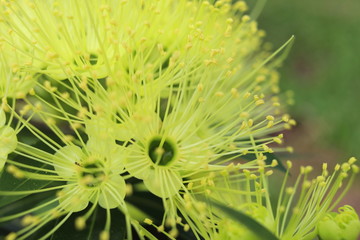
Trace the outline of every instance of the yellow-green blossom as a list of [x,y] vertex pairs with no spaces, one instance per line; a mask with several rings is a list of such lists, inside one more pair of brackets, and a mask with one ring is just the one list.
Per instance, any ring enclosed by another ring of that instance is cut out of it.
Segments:
[[[188,1],[184,0],[154,1],[78,0],[46,1],[17,0],[0,2],[0,18],[1,48],[0,91],[3,103],[15,118],[12,123],[27,131],[45,147],[40,147],[16,140],[15,131],[2,123],[3,135],[13,144],[1,146],[6,157],[13,150],[17,156],[8,160],[7,171],[15,177],[55,182],[55,186],[25,191],[1,191],[0,195],[7,196],[53,192],[52,198],[30,209],[14,215],[1,217],[0,222],[22,217],[24,228],[8,235],[8,239],[26,239],[52,220],[62,217],[59,223],[41,238],[45,239],[53,233],[75,212],[86,212],[73,224],[81,231],[97,205],[107,210],[107,216],[100,239],[108,240],[110,232],[110,209],[117,208],[126,216],[127,239],[132,239],[133,228],[142,239],[154,237],[133,218],[125,198],[126,193],[146,191],[160,198],[164,209],[163,217],[156,223],[147,217],[144,222],[155,227],[167,237],[173,239],[178,235],[180,226],[198,239],[229,239],[255,236],[248,231],[237,232],[221,214],[200,201],[202,197],[229,197],[229,204],[238,204],[238,209],[247,211],[283,239],[301,239],[315,226],[311,219],[322,216],[330,207],[321,200],[331,199],[352,163],[342,169],[333,190],[328,189],[333,178],[324,173],[308,188],[308,180],[303,180],[302,194],[308,195],[315,204],[324,204],[315,217],[313,205],[308,206],[303,198],[298,201],[292,217],[288,218],[290,206],[299,183],[294,188],[282,189],[276,215],[272,213],[268,188],[265,154],[289,149],[281,147],[283,134],[273,134],[295,125],[295,121],[283,112],[278,84],[277,55],[291,42],[292,38],[272,54],[263,46],[264,31],[258,30],[256,22],[243,13],[248,9],[244,1]],[[250,158],[254,161],[234,165],[233,161]],[[307,178],[307,167],[299,176]],[[136,183],[132,187],[126,183],[134,179]],[[219,187],[218,177],[225,179]],[[325,197],[326,190],[330,190],[330,197]]]
[[[289,171],[287,172],[281,185],[279,195],[273,200],[271,193],[271,177],[273,170],[265,170],[261,167],[256,171],[252,171],[244,170],[245,174],[239,174],[235,172],[229,175],[225,174],[221,176],[213,177],[214,184],[207,187],[208,191],[207,197],[212,197],[234,208],[252,216],[265,227],[269,229],[272,233],[280,239],[299,239],[299,240],[315,238],[318,233],[326,239],[356,239],[358,230],[358,218],[355,212],[348,208],[342,208],[343,215],[336,218],[331,214],[325,217],[336,206],[347,191],[358,171],[358,167],[354,163],[356,158],[352,158],[347,162],[335,166],[334,171],[331,175],[327,168],[327,164],[323,164],[323,171],[321,175],[311,179],[309,177],[312,167],[301,167],[300,173],[293,186],[287,186]],[[232,233],[236,230],[226,231],[227,228],[220,227],[223,223],[221,210],[212,209],[208,212],[216,212],[211,218],[215,225],[209,225],[215,229],[213,232],[209,231],[209,240],[222,235],[227,236],[228,239],[234,239]],[[339,226],[332,228],[334,234],[326,234],[326,232],[330,226],[339,224]],[[246,239],[256,239],[256,235],[250,233]],[[238,226],[239,232],[245,226]],[[291,169],[291,163],[288,161],[288,168]],[[335,238],[325,238],[331,235]],[[276,199],[275,206],[272,202]],[[344,229],[348,230],[344,234]],[[243,234],[247,234],[246,230]]]
[[[64,223],[73,213],[84,210],[91,201],[91,207],[74,224],[78,230],[82,230],[97,206],[107,209],[108,218],[104,224],[104,232],[109,234],[110,228],[110,209],[117,208],[126,214],[127,231],[131,238],[130,217],[124,199],[128,188],[124,178],[120,174],[124,173],[123,160],[123,147],[117,145],[113,139],[108,136],[102,136],[93,131],[85,137],[79,139],[78,145],[72,143],[63,133],[55,132],[64,144],[58,144],[22,117],[13,112],[14,115],[29,132],[55,152],[54,154],[18,141],[17,146],[12,143],[1,148],[9,152],[10,147],[15,154],[26,159],[26,162],[21,162],[11,159],[7,160],[8,164],[6,170],[16,178],[21,179],[30,179],[34,181],[45,181],[54,182],[55,186],[23,191],[16,190],[0,191],[1,196],[11,196],[35,194],[40,194],[44,192],[56,193],[53,197],[32,208],[13,215],[0,217],[0,221],[6,221],[16,218],[23,217],[23,229],[9,235],[8,238],[16,236],[16,239],[26,239],[52,220],[62,217],[64,218],[40,239],[46,239]],[[5,115],[2,110],[0,119],[3,124]],[[101,145],[97,143],[105,142],[106,144]],[[53,124],[48,121],[49,127]],[[56,127],[51,128],[56,131]],[[1,141],[5,144],[9,142]],[[88,126],[91,126],[90,120]]]
[[324,218],[320,220],[317,227],[318,229],[318,233],[319,237],[323,240],[355,240],[359,238],[360,232],[360,223],[359,218],[355,210],[351,206],[348,205],[338,208],[339,213],[332,212],[327,214]]

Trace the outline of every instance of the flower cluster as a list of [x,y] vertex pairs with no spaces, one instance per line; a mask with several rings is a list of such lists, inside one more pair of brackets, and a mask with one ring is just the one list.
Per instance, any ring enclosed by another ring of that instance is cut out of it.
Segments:
[[[336,167],[333,175],[328,175],[325,164],[322,175],[313,180],[306,179],[311,167],[302,168],[294,187],[286,188],[287,170],[274,214],[268,178],[280,163],[270,157],[273,152],[293,151],[291,147],[283,146],[283,130],[289,129],[297,123],[284,112],[283,97],[278,88],[279,75],[276,70],[291,39],[273,53],[263,39],[265,32],[257,28],[257,23],[246,14],[248,7],[244,1],[209,1],[78,0],[5,1],[0,2],[0,96],[2,100],[0,115],[0,207],[12,206],[17,203],[40,199],[26,207],[15,212],[10,207],[0,215],[0,222],[12,222],[16,227],[9,228],[6,239],[46,239],[59,232],[69,222],[80,232],[88,231],[92,234],[97,211],[105,211],[97,237],[102,240],[111,239],[114,232],[120,232],[121,238],[132,239],[178,238],[183,233],[195,239],[256,239],[256,234],[244,226],[234,224],[220,211],[210,204],[214,199],[251,215],[280,239],[301,239],[321,232],[324,224],[318,222],[336,205],[335,194],[348,184],[342,184],[351,171],[356,173],[355,159]],[[161,208],[154,213],[148,210],[155,205]],[[301,193],[297,201],[295,193]]]

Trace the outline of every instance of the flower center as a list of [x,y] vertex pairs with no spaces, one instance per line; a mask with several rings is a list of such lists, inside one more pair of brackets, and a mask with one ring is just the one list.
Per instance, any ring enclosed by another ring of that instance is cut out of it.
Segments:
[[149,156],[153,163],[160,166],[167,166],[171,164],[176,158],[177,153],[177,149],[175,143],[169,139],[165,139],[165,140],[160,137],[156,137],[151,140],[149,144],[148,152]]
[[96,187],[97,187],[103,182],[106,175],[104,171],[103,166],[100,162],[95,162],[97,163],[84,164],[82,172],[80,173],[80,177],[83,182],[86,186],[91,188]]

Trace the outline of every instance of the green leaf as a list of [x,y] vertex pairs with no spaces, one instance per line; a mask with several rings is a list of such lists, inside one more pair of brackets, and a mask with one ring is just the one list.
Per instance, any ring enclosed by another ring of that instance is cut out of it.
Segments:
[[211,200],[210,199],[210,203],[214,206],[220,210],[233,220],[240,224],[244,225],[261,239],[272,240],[279,240],[276,236],[265,227],[257,221],[246,214],[242,212],[226,206],[218,202]]
[[150,216],[151,216],[152,220],[153,220],[160,223],[162,220],[163,215],[164,211],[162,203],[161,198],[158,197],[148,192],[136,192],[130,196],[126,197],[126,201],[131,203],[133,205],[138,208],[146,214]]
[[[37,180],[26,178],[16,178],[11,174],[5,170],[6,165],[4,169],[1,173],[0,178],[0,207],[18,200],[30,195],[32,190],[36,190],[41,189],[53,183],[53,181],[45,180]],[[18,155],[13,153],[14,154],[9,155],[9,159],[13,159],[12,160],[22,164],[29,165],[33,167],[37,167],[44,170],[42,171],[33,171],[29,169],[25,171],[30,171],[38,173],[45,173],[47,169],[54,169],[50,166],[33,160],[23,156]],[[52,150],[50,149],[42,143],[40,142],[33,147],[26,144],[19,144],[17,148],[26,149],[25,153],[26,152],[32,152],[36,153],[40,152],[43,154],[47,154],[49,158],[53,156],[49,152]],[[14,192],[19,191],[29,191],[29,193],[20,195],[13,195],[15,194],[8,195],[4,192],[8,191]]]
[[[88,206],[85,210],[72,214],[65,222],[53,235],[47,239],[52,240],[77,239],[90,240],[98,240],[101,232],[105,229],[106,216],[106,210],[98,206],[92,215],[87,221],[87,227],[83,230],[79,230],[75,229],[75,221],[77,217],[81,217],[89,210],[91,206]],[[111,219],[110,236],[110,240],[120,240],[125,239],[126,233],[126,223],[124,214],[118,209],[111,209],[110,212]],[[53,221],[48,224],[35,234],[34,234],[30,240],[35,240],[40,238],[53,229],[61,220],[61,217],[59,220]]]
[[18,179],[16,178],[11,174],[6,171],[4,171],[0,177],[0,207],[4,206],[10,203],[14,202],[27,196],[31,193],[19,195],[11,195],[1,194],[1,191],[5,192],[8,191],[13,191],[11,192],[20,191],[28,191],[40,189],[45,187],[52,183],[51,181],[43,181],[28,179],[27,178],[23,179]]
[[[0,207],[0,217],[4,217],[19,213],[31,209],[51,200],[55,199],[56,197],[54,192],[44,192],[34,195],[30,195],[23,198],[17,201],[14,201],[10,203],[6,204],[6,206]],[[47,206],[47,208],[50,208],[55,207],[53,206],[57,204],[55,201],[54,203]],[[46,208],[42,208],[41,211],[44,211]]]

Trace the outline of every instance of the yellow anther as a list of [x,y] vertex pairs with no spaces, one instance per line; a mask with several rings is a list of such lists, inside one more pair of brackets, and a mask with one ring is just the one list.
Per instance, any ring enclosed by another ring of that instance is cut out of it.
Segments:
[[316,178],[317,182],[321,183],[319,182],[324,182],[325,181],[325,177],[321,176],[319,176]]
[[185,232],[188,232],[190,230],[190,226],[187,224],[185,224],[183,228]]
[[26,105],[19,111],[20,115],[24,115],[28,113],[28,112],[32,107],[32,106],[28,104]]
[[305,188],[309,188],[311,186],[311,182],[307,180],[305,182],[304,180],[302,187]]
[[49,51],[46,53],[46,58],[50,60],[57,58],[58,56],[56,53]]
[[227,24],[231,24],[235,21],[231,18],[228,18],[226,21]]
[[26,216],[22,218],[21,223],[23,226],[27,226],[34,223],[39,219],[35,217],[30,215],[26,215]]
[[286,188],[286,193],[290,195],[295,193],[293,192],[295,191],[294,188],[290,187],[288,188]]
[[224,95],[224,93],[220,91],[219,91],[215,93],[215,96],[219,97],[223,97]]
[[84,229],[85,229],[86,225],[86,219],[83,217],[77,217],[75,221],[75,228],[80,231]]
[[210,52],[210,56],[212,57],[220,53],[220,49],[211,49]]
[[69,99],[70,98],[70,94],[67,92],[65,92],[61,94],[61,97],[64,99]]
[[144,223],[149,224],[147,225],[152,225],[153,223],[153,221],[151,219],[147,218],[145,218]]
[[163,155],[165,151],[164,148],[160,147],[157,147],[155,150],[155,154],[158,156],[162,156]]
[[53,118],[47,118],[45,121],[47,125],[52,126],[50,125],[55,125],[56,123],[55,119]]
[[327,163],[323,163],[322,167],[323,171],[326,170],[328,166]]
[[263,75],[259,75],[261,76],[256,77],[255,81],[257,82],[261,82],[265,81],[266,77]]
[[298,207],[294,207],[293,210],[293,214],[295,214],[295,215],[300,213],[300,209]]
[[212,59],[208,59],[204,60],[204,62],[206,66],[213,65],[217,64],[217,60],[213,58]]
[[250,174],[250,179],[257,179],[257,176],[254,174]]
[[180,217],[176,217],[176,224],[181,224],[182,220],[182,218]]
[[235,98],[239,96],[239,94],[236,88],[232,88],[231,91],[232,96]]
[[169,233],[171,237],[172,236],[174,238],[175,238],[179,235],[179,231],[175,228],[172,228]]
[[273,127],[274,125],[274,121],[269,121],[266,127],[269,128]]
[[274,136],[273,141],[279,144],[282,144],[283,142],[279,137],[275,137]]
[[215,3],[215,7],[221,7],[224,3],[224,2],[220,0]]
[[164,232],[165,228],[164,225],[161,225],[157,227],[157,231],[160,232]]
[[348,163],[343,163],[341,166],[342,170],[346,172],[349,170],[350,170],[350,164]]
[[244,119],[249,117],[250,116],[248,112],[241,112],[239,115],[240,118]]
[[312,172],[313,168],[312,166],[306,166],[305,169],[305,173],[309,173]]
[[99,238],[99,240],[109,240],[110,239],[110,235],[109,231],[104,230],[104,231],[101,232]]
[[126,184],[126,196],[131,196],[133,193],[133,186],[130,184]]
[[17,238],[17,234],[13,232],[11,233],[9,233],[5,238],[5,240],[15,240]]
[[348,162],[350,165],[354,164],[357,160],[355,157],[351,157],[348,161]]
[[338,171],[340,168],[340,164],[336,164],[334,168],[335,171]]
[[282,120],[285,122],[288,122],[290,118],[288,114],[286,114],[282,116]]
[[193,46],[193,44],[192,43],[188,43],[185,45],[185,49],[187,49],[187,50],[192,48]]
[[221,171],[220,174],[225,177],[228,176],[229,176],[229,172],[225,169]]
[[287,167],[288,169],[292,168],[292,162],[289,160],[286,161]]
[[252,127],[254,122],[253,119],[249,119],[247,122],[247,125],[250,129]]
[[29,91],[29,94],[33,96],[36,94],[34,89],[32,87]]
[[65,135],[63,139],[65,143],[66,142],[70,142],[74,141],[75,137],[74,139],[74,136],[70,135]]
[[232,63],[234,59],[231,57],[230,57],[225,61],[228,63]]
[[240,11],[240,12],[244,12],[248,10],[248,8],[247,4],[243,1],[239,1],[234,4],[234,9],[236,9]]
[[296,121],[294,119],[290,119],[288,123],[293,126],[296,126]]
[[242,20],[242,22],[246,23],[246,22],[250,21],[251,18],[247,15],[244,15],[241,20]]
[[266,116],[266,119],[269,121],[274,121],[275,120],[274,116],[270,115]]
[[264,104],[266,102],[262,99],[260,99],[256,101],[255,104],[257,106]]
[[281,214],[282,213],[285,212],[285,208],[286,210],[285,206],[280,206],[279,210]]
[[271,163],[272,168],[273,167],[276,167],[278,165],[278,161],[275,159],[273,159]]
[[278,102],[274,102],[272,105],[275,107],[278,107],[282,105]]
[[252,93],[248,92],[244,94],[244,99],[246,99],[250,97],[252,95],[250,94]]
[[289,146],[287,148],[286,146],[286,150],[290,153],[293,153],[294,150],[293,147]]

